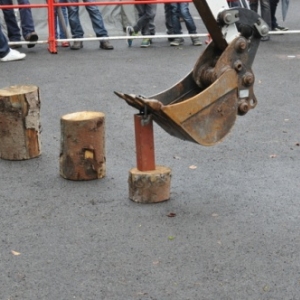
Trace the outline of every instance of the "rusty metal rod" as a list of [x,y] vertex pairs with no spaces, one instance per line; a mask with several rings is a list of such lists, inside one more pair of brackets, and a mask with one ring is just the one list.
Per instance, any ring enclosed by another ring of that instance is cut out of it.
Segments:
[[151,113],[147,115],[138,114],[134,114],[135,135],[136,149],[137,169],[140,171],[151,171],[155,170],[155,158],[154,143],[153,122]]

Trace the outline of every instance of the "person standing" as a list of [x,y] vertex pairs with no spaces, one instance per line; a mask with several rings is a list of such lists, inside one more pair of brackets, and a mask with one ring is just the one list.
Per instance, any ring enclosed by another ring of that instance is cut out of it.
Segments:
[[[141,31],[143,36],[144,35],[154,35],[155,33],[155,28],[154,19],[156,15],[157,4],[137,4],[135,6],[138,12],[138,17],[139,17],[135,25],[131,26],[127,26],[126,30],[126,34],[129,36],[134,36],[138,35],[138,32]],[[149,47],[151,43],[151,39],[148,38],[144,38],[141,43],[140,47],[145,48]],[[133,39],[128,39],[127,42],[129,47],[131,47]]]
[[19,52],[19,51],[9,48],[8,42],[3,32],[2,33],[1,24],[0,27],[0,61],[3,62],[13,61],[20,60],[26,57],[26,54],[22,53]]
[[[109,37],[103,21],[102,15],[97,6],[93,5],[87,5],[85,7],[89,15],[92,25],[94,31],[97,37]],[[67,6],[68,12],[69,23],[73,39],[74,38],[83,38],[84,32],[80,22],[79,15],[79,6]],[[108,39],[100,42],[100,48],[106,50],[112,50],[115,48],[109,43]],[[83,41],[75,41],[70,48],[73,50],[78,50],[83,48]],[[63,2],[72,3],[78,3],[80,0],[66,0]],[[86,3],[95,2],[94,0],[82,0]]]
[[[250,9],[256,12],[257,14],[258,10],[258,1],[260,1],[261,15],[262,19],[266,22],[269,27],[270,31],[272,27],[271,20],[271,13],[270,0],[249,0]],[[270,40],[270,36],[268,35],[265,36],[261,38],[262,41],[266,41]]]
[[[38,40],[38,36],[35,31],[34,23],[32,15],[30,8],[19,8],[21,22],[22,34],[25,41],[31,42],[35,42]],[[11,42],[17,42],[21,41],[21,32],[16,19],[15,13],[13,9],[3,9],[4,18],[7,28],[7,36]],[[13,0],[0,0],[0,5],[13,5]],[[23,5],[30,4],[29,0],[18,0],[18,5]],[[35,46],[35,43],[29,43],[26,47],[31,48]],[[12,45],[11,48],[21,48],[23,45]]]

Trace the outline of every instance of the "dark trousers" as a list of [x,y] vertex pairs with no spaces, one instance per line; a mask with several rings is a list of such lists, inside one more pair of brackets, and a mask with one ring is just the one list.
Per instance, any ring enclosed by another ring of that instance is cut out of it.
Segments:
[[271,15],[270,0],[250,0],[249,2],[251,10],[258,12],[258,1],[260,2],[261,10],[261,15],[262,19],[266,22],[270,29],[272,28],[271,19]]
[[278,25],[276,17],[276,14],[277,6],[279,2],[279,0],[270,0],[270,4],[271,16],[271,21],[272,29],[276,28]]
[[[19,41],[21,40],[21,36],[20,29],[17,22],[15,14],[13,9],[3,9],[4,18],[7,28],[7,34],[10,41]],[[33,18],[32,16],[31,9],[29,8],[20,8],[19,10],[20,14],[22,33],[22,34],[24,38],[25,39],[27,35],[35,31]],[[0,0],[0,4],[3,5],[12,5],[14,1],[10,0]],[[29,4],[31,3],[27,0],[18,0],[18,4]]]
[[7,40],[5,36],[2,31],[1,26],[0,24],[0,58],[2,58],[6,56],[9,52],[10,51]]

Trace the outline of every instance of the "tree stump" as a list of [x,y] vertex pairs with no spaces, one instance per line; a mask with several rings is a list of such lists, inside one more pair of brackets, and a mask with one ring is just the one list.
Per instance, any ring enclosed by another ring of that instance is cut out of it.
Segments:
[[95,112],[85,111],[64,115],[61,119],[61,141],[60,164],[60,174],[63,178],[73,180],[91,180],[105,177],[106,173],[105,140],[105,115],[101,112]]
[[41,154],[41,148],[39,136],[40,134],[40,106],[39,87],[32,85],[27,86],[17,85],[0,89],[0,158],[11,160],[24,160],[34,158]]

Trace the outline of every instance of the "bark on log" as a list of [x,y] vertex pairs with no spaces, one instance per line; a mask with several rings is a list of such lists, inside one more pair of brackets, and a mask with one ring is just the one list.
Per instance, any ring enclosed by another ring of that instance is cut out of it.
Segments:
[[40,104],[39,87],[32,85],[27,86],[17,85],[0,89],[0,158],[11,160],[23,160],[37,157],[41,154],[40,133]]
[[105,140],[105,115],[101,112],[95,112],[85,111],[64,115],[61,119],[61,136],[60,169],[60,175],[64,178],[72,180],[89,180],[103,178],[106,174]]

